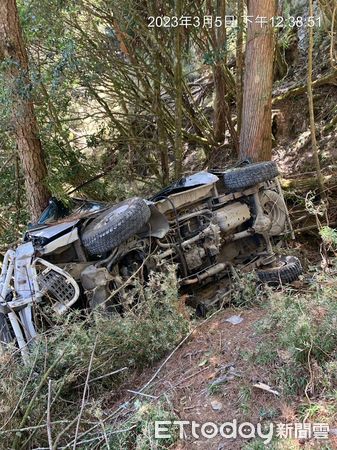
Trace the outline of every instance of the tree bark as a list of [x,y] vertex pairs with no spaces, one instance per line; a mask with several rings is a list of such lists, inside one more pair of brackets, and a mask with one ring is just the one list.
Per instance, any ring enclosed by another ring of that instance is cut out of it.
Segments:
[[[227,121],[226,112],[225,100],[226,92],[226,85],[223,65],[225,62],[225,56],[224,47],[226,39],[226,33],[225,22],[224,19],[221,27],[217,28],[215,36],[215,44],[216,62],[213,68],[214,86],[215,95],[214,96],[214,129],[215,141],[218,143],[225,141],[226,125],[226,119]],[[226,13],[226,7],[225,0],[218,0],[216,7],[216,16],[225,17]]]
[[[183,103],[182,96],[183,98],[182,71],[182,30],[180,26],[176,27],[175,44],[175,71],[174,75],[175,83],[175,162],[174,173],[176,179],[180,178],[182,173],[183,155],[182,126],[182,119],[183,121],[182,112]],[[183,7],[183,0],[175,0],[175,8],[176,16],[179,17],[182,15]]]
[[[313,61],[313,54],[314,40],[313,29],[311,26],[309,29],[309,37],[308,60],[308,70],[307,83],[308,103],[310,122],[311,139],[313,156],[317,177],[318,184],[321,197],[325,199],[324,185],[323,176],[322,176],[319,158],[319,151],[317,142],[316,137],[316,132],[314,111],[312,79]],[[313,17],[313,0],[309,0],[309,15]]]
[[225,102],[226,88],[224,76],[224,71],[221,62],[217,62],[213,68],[214,86],[214,134],[216,143],[223,143],[225,139],[226,129],[226,120],[227,122]]
[[241,129],[242,108],[243,98],[243,68],[244,64],[243,43],[243,39],[244,25],[243,21],[244,7],[244,0],[238,0],[237,3],[238,29],[237,33],[236,46],[236,94],[237,116],[237,131],[240,136]]
[[38,136],[38,129],[31,94],[31,86],[28,68],[28,57],[24,44],[15,0],[1,0],[0,5],[0,61],[4,61],[6,69],[6,77],[11,99],[11,128],[16,140],[18,153],[24,174],[27,200],[32,221],[36,221],[42,211],[47,205],[50,194],[45,182],[47,174],[47,170],[40,140]]
[[[245,61],[245,68],[243,102],[242,124],[240,136],[240,155],[241,159],[250,158],[255,161],[271,160],[272,141],[271,126],[272,121],[271,114],[271,107],[273,75],[274,33],[270,20],[276,13],[276,0],[249,0],[248,5],[248,30]],[[267,18],[269,23],[258,23],[258,17]]]
[[163,187],[168,185],[170,176],[169,163],[168,146],[165,137],[165,127],[163,123],[163,114],[162,107],[161,90],[162,72],[160,64],[160,59],[158,53],[156,57],[157,71],[157,79],[154,80],[154,108],[156,115],[156,123],[157,127],[156,132],[156,137],[160,155],[161,167],[161,182]]

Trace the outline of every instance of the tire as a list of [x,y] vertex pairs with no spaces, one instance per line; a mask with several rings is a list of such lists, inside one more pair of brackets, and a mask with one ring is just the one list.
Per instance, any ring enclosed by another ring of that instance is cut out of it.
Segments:
[[146,224],[150,217],[151,213],[150,209],[143,199],[135,197],[124,201],[110,208],[101,214],[86,226],[81,236],[83,245],[88,252],[93,255],[100,255],[118,246],[134,235]]
[[226,189],[235,191],[245,189],[259,183],[261,183],[272,179],[279,175],[278,169],[276,163],[272,161],[267,162],[255,163],[244,166],[231,169],[227,171],[223,174],[223,179],[224,185]]
[[298,258],[293,256],[283,256],[278,259],[275,267],[267,268],[263,270],[258,270],[257,275],[260,281],[267,284],[274,285],[280,285],[290,283],[298,279],[303,272],[301,264]]

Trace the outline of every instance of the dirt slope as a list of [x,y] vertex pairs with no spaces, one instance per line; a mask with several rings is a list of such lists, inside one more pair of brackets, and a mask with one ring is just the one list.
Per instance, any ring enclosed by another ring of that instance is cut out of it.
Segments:
[[[194,421],[202,424],[209,421],[219,424],[237,419],[238,424],[247,421],[256,424],[265,420],[272,420],[277,423],[284,422],[293,423],[302,421],[296,416],[296,410],[301,399],[292,404],[286,401],[282,394],[279,396],[252,386],[258,382],[267,384],[274,389],[278,388],[272,385],[273,367],[262,366],[254,362],[255,350],[267,338],[256,331],[256,325],[265,313],[263,308],[256,307],[251,309],[240,310],[228,308],[218,313],[212,318],[198,327],[187,341],[164,366],[146,391],[146,395],[167,399],[172,405],[173,411],[181,420]],[[226,439],[220,436],[210,439],[202,438],[194,439],[188,425],[185,439],[177,442],[172,448],[179,450],[263,449],[271,447],[257,447],[249,444],[249,439]],[[148,381],[163,363],[159,363],[156,367],[148,370],[137,376],[121,390],[121,397],[110,406],[113,410],[131,399],[131,394],[126,389],[138,390]],[[308,448],[337,448],[337,440],[332,436],[328,447],[322,447],[323,443],[312,440],[300,442],[284,440],[281,448],[287,449]],[[225,321],[234,315],[243,318],[242,323],[234,324]],[[217,380],[224,381],[215,387],[211,385]]]

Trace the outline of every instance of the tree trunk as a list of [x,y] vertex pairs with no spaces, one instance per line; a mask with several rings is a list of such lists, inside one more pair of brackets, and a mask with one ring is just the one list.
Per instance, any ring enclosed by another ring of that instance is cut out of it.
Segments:
[[[248,30],[245,61],[245,69],[243,103],[242,123],[240,136],[240,157],[243,159],[250,157],[253,161],[271,160],[272,141],[271,126],[272,121],[271,116],[271,101],[272,95],[273,73],[274,35],[272,26],[270,20],[276,13],[276,0],[249,0],[248,5]],[[258,23],[258,17],[268,19],[268,23]]]
[[24,46],[17,8],[15,0],[1,0],[0,5],[0,60],[6,61],[6,72],[7,84],[11,98],[11,128],[15,136],[19,156],[24,174],[27,199],[32,221],[36,221],[42,211],[46,207],[50,194],[45,182],[47,171],[40,140],[38,136],[38,131],[31,94],[31,85],[28,70],[28,56]]
[[157,77],[154,81],[154,109],[156,113],[156,138],[159,151],[160,155],[161,167],[161,180],[162,186],[167,186],[169,183],[170,174],[169,167],[169,160],[167,140],[165,138],[165,127],[163,121],[162,101],[161,96],[161,90],[162,72],[160,64],[160,59],[158,53],[156,56]]
[[226,90],[224,75],[224,71],[222,66],[220,62],[217,62],[213,68],[214,86],[214,134],[216,143],[223,143],[225,139],[226,127],[226,109],[224,104],[225,100]]
[[[312,80],[313,60],[313,54],[314,40],[313,29],[311,26],[309,29],[309,37],[308,60],[308,70],[307,83],[308,103],[310,122],[311,139],[314,162],[315,167],[316,171],[318,184],[321,197],[325,199],[324,185],[323,176],[322,176],[319,158],[319,152],[316,137],[316,132],[314,111],[313,94]],[[313,0],[309,0],[309,16],[313,16]]]
[[[225,52],[224,47],[226,39],[226,34],[225,21],[223,20],[222,26],[216,29],[215,44],[216,62],[213,68],[214,86],[215,93],[214,98],[214,133],[216,142],[219,143],[225,141],[226,125],[226,109],[225,105],[226,85],[223,65],[225,62]],[[225,0],[218,0],[216,7],[216,16],[225,17],[226,13],[226,7]]]
[[[175,166],[174,171],[176,179],[180,178],[182,173],[183,155],[182,126],[182,97],[183,93],[182,78],[182,27],[176,27],[175,44],[175,115]],[[176,0],[175,7],[176,16],[179,17],[182,15],[183,8],[182,6],[183,0]]]
[[237,131],[240,136],[241,129],[242,109],[243,98],[243,67],[244,63],[243,54],[243,39],[244,25],[243,21],[244,7],[244,0],[238,0],[237,5],[238,27],[236,45],[236,94],[237,116]]

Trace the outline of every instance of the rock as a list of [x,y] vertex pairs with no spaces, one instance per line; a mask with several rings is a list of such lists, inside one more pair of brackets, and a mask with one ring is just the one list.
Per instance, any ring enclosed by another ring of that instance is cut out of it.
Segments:
[[211,402],[212,409],[215,411],[221,411],[223,407],[222,403],[216,400],[215,400]]
[[228,322],[234,325],[240,324],[244,319],[240,316],[234,315],[230,317],[226,319],[225,318],[225,322]]

